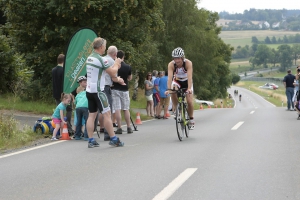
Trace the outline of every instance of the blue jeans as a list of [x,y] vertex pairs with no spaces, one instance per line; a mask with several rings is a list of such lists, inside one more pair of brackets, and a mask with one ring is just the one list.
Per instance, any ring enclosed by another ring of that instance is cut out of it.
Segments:
[[290,87],[287,87],[286,89],[287,103],[287,109],[290,109],[292,107],[293,110],[294,108],[294,104],[292,100],[294,95],[294,88]]
[[84,136],[86,138],[88,138],[88,136],[86,128],[86,123],[88,118],[89,112],[88,113],[88,108],[84,107],[79,107],[77,108],[76,109],[76,115],[77,119],[76,130],[75,137],[81,137],[82,123],[82,119],[83,117],[85,121],[85,125]]

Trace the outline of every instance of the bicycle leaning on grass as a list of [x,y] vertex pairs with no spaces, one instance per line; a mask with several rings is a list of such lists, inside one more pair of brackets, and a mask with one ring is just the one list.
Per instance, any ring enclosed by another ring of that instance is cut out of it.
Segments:
[[175,92],[177,93],[178,101],[177,107],[175,111],[175,116],[176,126],[178,138],[181,142],[184,137],[184,134],[188,139],[190,127],[189,126],[189,121],[190,119],[187,110],[187,103],[185,98],[187,93],[186,92],[187,88],[181,88],[177,90],[173,89],[167,89],[170,91]]

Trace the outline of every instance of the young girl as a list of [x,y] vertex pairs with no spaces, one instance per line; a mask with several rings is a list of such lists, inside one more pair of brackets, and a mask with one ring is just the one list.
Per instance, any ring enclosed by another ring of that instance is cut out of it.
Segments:
[[[71,96],[68,94],[64,94],[62,100],[62,101],[56,108],[52,116],[52,119],[55,125],[55,129],[53,131],[53,135],[51,139],[52,140],[59,140],[56,137],[56,135],[59,129],[61,129],[64,125],[68,123],[64,120],[64,110],[66,110],[67,105],[69,105],[71,100]],[[62,133],[62,130],[60,130],[60,133]]]

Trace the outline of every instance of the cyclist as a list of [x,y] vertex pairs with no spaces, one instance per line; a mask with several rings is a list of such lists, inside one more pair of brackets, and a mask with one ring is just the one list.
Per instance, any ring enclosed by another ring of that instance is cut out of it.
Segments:
[[[189,60],[185,58],[184,51],[181,47],[177,47],[172,51],[172,55],[173,59],[168,65],[168,88],[171,88],[172,84],[175,88],[175,89],[182,88],[187,88],[186,92],[187,92],[186,98],[188,106],[188,113],[190,118],[189,125],[190,129],[194,129],[195,125],[194,119],[193,116],[193,84],[192,77],[193,69],[192,62]],[[171,96],[172,102],[174,106],[174,108],[176,108],[178,103],[178,98],[176,93],[172,93]],[[167,96],[169,93],[168,89],[165,93]]]
[[242,95],[240,93],[239,98],[240,103],[241,101]]

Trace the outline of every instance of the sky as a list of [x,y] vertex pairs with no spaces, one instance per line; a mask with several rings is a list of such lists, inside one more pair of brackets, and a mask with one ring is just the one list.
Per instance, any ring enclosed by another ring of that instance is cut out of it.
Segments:
[[200,2],[198,5],[199,8],[204,8],[211,11],[216,12],[227,11],[232,14],[233,13],[243,13],[245,9],[246,10],[249,10],[250,8],[261,9],[284,9],[282,8],[289,9],[300,9],[300,0],[200,0]]

